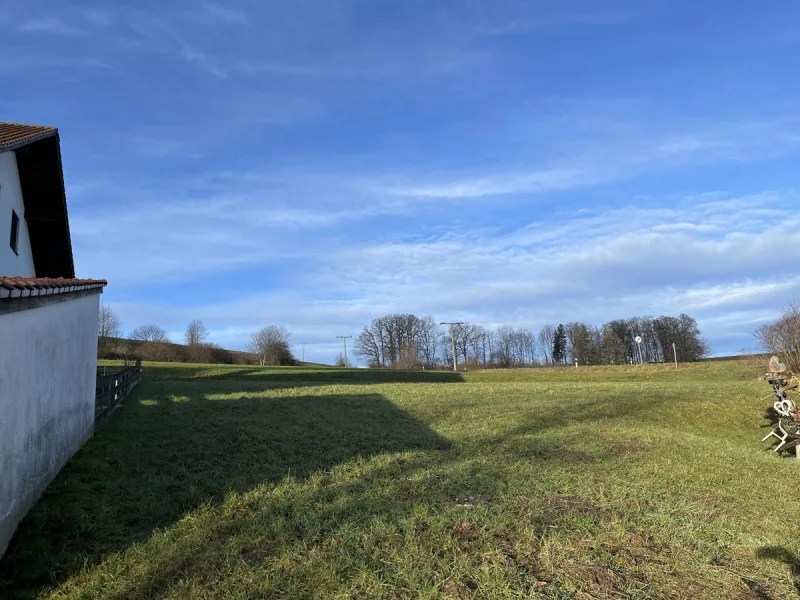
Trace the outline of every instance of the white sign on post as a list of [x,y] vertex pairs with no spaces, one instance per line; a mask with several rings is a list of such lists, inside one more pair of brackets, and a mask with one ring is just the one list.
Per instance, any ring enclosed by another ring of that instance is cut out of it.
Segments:
[[637,344],[640,361],[640,364],[643,364],[643,358],[641,346],[642,341],[643,341],[641,336],[637,335],[634,339]]

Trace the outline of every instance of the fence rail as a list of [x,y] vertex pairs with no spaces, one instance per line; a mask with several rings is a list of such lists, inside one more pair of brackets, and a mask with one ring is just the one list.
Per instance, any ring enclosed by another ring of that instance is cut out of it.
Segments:
[[142,366],[126,367],[115,373],[107,375],[98,375],[96,382],[95,413],[95,428],[101,425],[111,412],[119,403],[142,378]]

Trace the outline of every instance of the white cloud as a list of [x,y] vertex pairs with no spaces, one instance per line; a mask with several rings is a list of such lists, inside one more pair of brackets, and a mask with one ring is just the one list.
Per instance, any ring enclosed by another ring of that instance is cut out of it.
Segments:
[[[571,221],[558,219],[530,224],[500,235],[484,230],[452,232],[425,240],[361,243],[351,240],[321,249],[317,239],[295,238],[312,247],[293,272],[292,283],[282,291],[263,291],[271,285],[238,286],[231,300],[190,307],[123,303],[119,308],[130,325],[152,321],[179,330],[194,315],[205,320],[221,343],[243,348],[248,332],[266,323],[287,325],[296,339],[315,343],[314,357],[331,361],[338,348],[334,335],[355,333],[372,318],[390,312],[411,312],[467,320],[492,328],[502,324],[537,328],[546,322],[581,320],[593,323],[640,314],[674,314],[685,311],[697,317],[706,336],[718,342],[717,351],[732,352],[747,344],[754,328],[775,317],[786,300],[800,293],[800,279],[793,265],[800,264],[800,232],[790,223],[798,217],[794,195],[769,192],[748,197],[727,197],[718,193],[675,201],[673,208],[654,209],[633,205],[623,209],[598,210]],[[285,246],[267,244],[254,260],[286,259],[292,254]],[[205,261],[204,249],[185,237],[186,251]],[[236,251],[228,239],[218,238],[208,247]],[[208,215],[223,214],[229,210],[223,204],[205,206]],[[143,277],[159,270],[160,264],[151,264]],[[179,243],[171,250],[156,249],[157,253],[181,252]],[[166,219],[169,226],[186,219],[180,216]],[[766,205],[776,210],[764,216]],[[715,222],[713,232],[703,225]]]
[[[800,278],[791,275],[794,264],[800,263],[800,235],[795,228],[782,226],[779,218],[738,232],[735,224],[748,221],[748,210],[732,213],[727,206],[739,204],[739,199],[705,205],[685,205],[678,209],[647,210],[635,207],[605,212],[569,223],[543,222],[497,237],[466,232],[432,241],[357,246],[331,256],[319,283],[336,288],[338,280],[358,286],[370,303],[396,310],[442,313],[474,321],[507,322],[530,325],[552,320],[584,319],[592,322],[654,311],[677,312],[684,310],[705,314],[754,304],[775,303],[800,291]],[[727,234],[709,237],[703,224],[710,220],[726,227]],[[753,212],[760,212],[755,198],[750,200]],[[792,200],[785,198],[783,206],[792,206]],[[676,232],[668,225],[683,224]],[[770,193],[758,199],[775,198]]]
[[487,175],[486,177],[435,181],[425,183],[405,182],[401,181],[365,182],[365,188],[392,195],[422,198],[446,198],[450,199],[473,198],[496,195],[516,194],[526,192],[533,193],[578,187],[599,181],[599,176],[584,169],[570,168],[555,168],[523,173],[513,172]]
[[219,60],[215,57],[205,52],[197,50],[185,42],[179,40],[179,55],[186,63],[198,66],[200,69],[220,78],[227,78],[227,71],[221,66]]
[[202,7],[212,19],[228,24],[245,25],[249,23],[249,19],[246,13],[242,10],[216,3],[210,2],[205,2]]
[[26,33],[44,33],[67,36],[75,36],[82,35],[86,32],[76,27],[68,24],[61,19],[55,16],[49,16],[28,20],[19,26],[19,30]]
[[[308,244],[309,231],[330,230],[336,226],[386,213],[391,207],[363,199],[354,203],[340,178],[309,175],[275,177],[266,173],[211,173],[194,180],[185,180],[177,187],[127,185],[120,181],[86,181],[67,188],[70,198],[70,223],[78,270],[88,276],[100,277],[99,273],[113,273],[124,265],[126,285],[134,285],[143,281],[188,280],[203,274],[215,274],[239,268],[273,264],[308,257],[335,243],[334,236],[315,235]],[[97,194],[104,196],[105,207],[89,207]],[[173,150],[172,144],[156,145],[154,152]],[[109,238],[115,240],[109,250]]]
[[410,198],[464,199],[517,194],[536,194],[560,190],[575,189],[627,180],[643,174],[666,172],[688,164],[694,167],[727,162],[756,162],[796,150],[799,141],[786,134],[788,130],[798,130],[797,122],[777,117],[774,121],[758,121],[726,125],[714,124],[707,132],[687,134],[664,134],[647,130],[646,125],[633,137],[610,134],[598,143],[582,144],[580,151],[543,165],[535,163],[526,168],[511,170],[489,171],[479,175],[461,176],[458,172],[408,177],[380,178],[361,182],[365,189]]

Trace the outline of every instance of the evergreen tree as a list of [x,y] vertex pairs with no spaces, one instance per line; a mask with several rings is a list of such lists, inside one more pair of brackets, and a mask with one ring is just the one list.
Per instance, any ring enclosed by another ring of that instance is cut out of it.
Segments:
[[562,363],[566,355],[567,345],[567,338],[565,329],[563,324],[559,324],[555,332],[554,336],[552,357],[555,364]]

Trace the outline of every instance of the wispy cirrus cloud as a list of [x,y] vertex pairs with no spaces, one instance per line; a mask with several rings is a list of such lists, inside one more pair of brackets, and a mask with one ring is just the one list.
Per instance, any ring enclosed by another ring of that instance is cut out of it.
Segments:
[[250,20],[247,14],[244,10],[239,9],[213,2],[204,2],[202,5],[203,10],[207,13],[210,18],[229,24],[238,25],[245,25],[249,24]]
[[109,10],[93,8],[80,8],[78,11],[86,21],[97,27],[108,27],[113,25],[115,21],[113,15]]
[[35,18],[22,23],[19,27],[19,31],[26,33],[33,33],[52,34],[66,36],[77,36],[84,35],[86,32],[82,29],[64,22],[61,18],[54,16],[49,16],[45,17]]
[[471,175],[465,177],[455,173],[412,178],[395,176],[363,182],[367,189],[392,195],[420,198],[460,199],[519,194],[536,194],[623,181],[643,174],[665,172],[690,163],[695,167],[718,163],[756,162],[792,152],[800,148],[800,138],[795,137],[792,132],[800,132],[800,120],[779,118],[772,121],[732,124],[729,128],[715,123],[712,131],[689,134],[661,134],[644,131],[639,132],[640,139],[610,138],[604,143],[588,145],[575,156],[525,169],[491,171],[479,176]]
[[[309,212],[263,206],[245,210],[235,201],[203,204],[202,214],[171,204],[152,214],[152,225],[164,224],[161,232],[144,223],[141,239],[134,235],[130,246],[166,236],[170,244],[155,243],[143,277],[173,281],[231,268],[276,261],[294,266],[292,289],[271,292],[257,287],[235,300],[196,305],[190,310],[211,325],[227,323],[218,340],[233,344],[245,343],[246,332],[256,328],[268,314],[271,322],[286,324],[322,349],[335,350],[325,335],[357,330],[376,315],[391,312],[411,312],[464,319],[492,327],[505,323],[538,329],[545,322],[580,320],[595,323],[635,314],[670,314],[687,311],[699,318],[703,331],[726,343],[744,339],[755,326],[774,316],[784,299],[800,292],[800,279],[790,267],[800,261],[800,218],[793,190],[739,197],[719,192],[673,199],[661,207],[632,204],[619,208],[588,211],[576,218],[539,220],[503,232],[484,227],[451,231],[419,239],[389,241],[348,239],[323,234],[336,218],[358,218],[364,215],[327,213],[316,220]],[[161,305],[121,307],[127,320],[140,320],[155,312],[180,324],[187,311]],[[210,234],[210,228],[229,222],[242,239]],[[140,276],[134,264],[125,267],[126,279],[115,286],[137,285]],[[77,238],[83,239],[100,224],[79,222]],[[322,226],[309,247],[307,231]],[[130,230],[134,222],[118,221],[119,230]],[[223,264],[218,259],[234,256],[242,262]],[[169,237],[169,229],[192,233]],[[737,316],[720,321],[721,312]],[[296,235],[284,235],[293,223]],[[199,268],[192,271],[190,256]],[[775,306],[765,311],[765,302]]]
[[[800,290],[800,281],[789,265],[800,262],[800,250],[787,250],[787,244],[800,248],[800,236],[795,225],[800,221],[792,192],[787,195],[768,193],[746,198],[726,198],[703,203],[689,198],[674,208],[650,209],[633,205],[567,221],[538,222],[504,234],[469,231],[447,234],[437,239],[356,246],[331,256],[320,284],[335,286],[337,281],[358,282],[374,305],[400,310],[403,303],[410,303],[417,312],[451,313],[456,318],[497,323],[512,321],[518,325],[535,326],[545,321],[580,319],[596,322],[629,314],[691,310],[702,316],[710,311],[763,302],[767,298],[781,299]],[[688,223],[695,227],[674,229],[671,225]],[[777,268],[765,269],[779,257]],[[775,207],[774,212],[765,212],[764,205]]]

